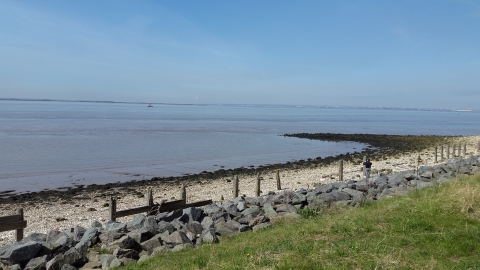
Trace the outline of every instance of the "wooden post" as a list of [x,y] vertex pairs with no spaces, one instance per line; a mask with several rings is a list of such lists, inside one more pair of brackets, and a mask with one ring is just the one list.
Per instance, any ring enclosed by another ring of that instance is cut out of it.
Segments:
[[447,152],[446,150],[447,154],[447,159],[450,159],[450,145],[447,145]]
[[480,139],[477,144],[477,151],[480,151]]
[[110,195],[109,208],[109,219],[112,221],[116,221],[116,199],[111,196]]
[[461,151],[462,149],[461,150],[462,147],[461,143],[459,143],[458,148],[458,156],[461,157],[462,157],[462,155]]
[[466,143],[464,143],[463,152],[464,152],[464,156],[468,155],[467,154],[467,148]]
[[437,146],[435,146],[435,163],[439,162],[438,161],[438,156],[437,152],[438,150]]
[[239,189],[239,180],[237,175],[234,176],[233,185],[233,197],[236,198],[238,197]]
[[280,178],[279,171],[277,168],[276,172],[276,176],[277,190],[281,190],[281,183]]
[[[24,230],[23,228],[21,229],[16,229],[16,241],[18,242],[22,240],[23,238]],[[20,215],[20,221],[24,221],[24,217],[23,208],[21,208],[16,211],[17,216],[18,215]]]
[[[363,165],[363,176],[366,176],[366,165]],[[363,163],[362,164],[366,162],[367,158],[365,155],[363,158]]]
[[260,187],[260,174],[258,174],[256,180],[256,187],[255,191],[256,197],[259,197],[261,192]]
[[343,180],[343,160],[339,160],[339,181],[342,182]]
[[186,203],[186,188],[185,184],[182,184],[181,188],[180,199],[181,200],[185,201],[183,202]]
[[442,144],[441,149],[441,160],[444,160],[444,147]]
[[456,156],[456,146],[454,143],[452,146],[452,155],[454,159]]
[[153,206],[153,195],[152,188],[148,188],[147,191],[147,205],[151,207]]

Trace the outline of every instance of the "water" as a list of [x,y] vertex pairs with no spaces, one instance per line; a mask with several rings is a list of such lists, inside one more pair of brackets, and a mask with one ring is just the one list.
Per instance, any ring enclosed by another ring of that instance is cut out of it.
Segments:
[[316,157],[324,157],[349,152],[361,151],[366,145],[350,142],[325,142],[277,136],[284,133],[315,132],[348,133],[464,135],[480,134],[480,114],[471,112],[451,112],[335,109],[246,107],[230,106],[156,105],[151,109],[141,104],[7,101],[0,101],[0,191],[15,190],[21,192],[80,185],[99,184],[136,179],[149,179],[154,176],[177,176],[187,173],[269,164]]

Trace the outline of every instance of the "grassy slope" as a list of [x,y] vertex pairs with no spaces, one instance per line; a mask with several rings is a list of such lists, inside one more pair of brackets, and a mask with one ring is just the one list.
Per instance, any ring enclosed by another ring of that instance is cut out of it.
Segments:
[[274,227],[254,233],[250,232],[226,239],[222,239],[222,243],[180,252],[163,254],[140,264],[128,265],[127,269],[480,269],[480,176],[463,179],[434,188],[411,192],[408,196],[392,198],[368,204],[361,208],[323,209],[314,213],[306,211],[301,214],[309,218],[292,220],[283,220],[276,223]]

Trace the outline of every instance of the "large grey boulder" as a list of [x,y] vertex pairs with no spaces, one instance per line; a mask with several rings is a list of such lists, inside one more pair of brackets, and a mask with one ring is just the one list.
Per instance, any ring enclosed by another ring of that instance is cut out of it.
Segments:
[[208,231],[203,234],[202,239],[203,243],[219,243],[219,240],[215,233],[211,231]]
[[290,203],[294,205],[306,203],[307,199],[305,194],[299,193],[294,193],[290,201]]
[[168,222],[162,221],[161,220],[158,224],[159,232],[162,233],[166,231],[168,231],[170,233],[174,232],[175,230],[174,226]]
[[98,228],[93,227],[89,227],[85,232],[82,237],[80,241],[81,242],[85,242],[90,247],[97,243],[99,231]]
[[126,224],[113,221],[109,221],[104,224],[104,226],[106,231],[109,231],[123,233],[127,233],[128,231],[127,226]]
[[146,217],[144,214],[138,214],[133,220],[126,223],[127,227],[128,230],[133,231],[142,228]]
[[328,193],[330,192],[335,188],[334,185],[330,183],[330,184],[323,185],[319,185],[315,186],[314,192],[317,193]]
[[31,241],[29,242],[10,246],[4,250],[2,255],[0,256],[0,260],[5,263],[9,265],[13,265],[19,263],[25,263],[35,257],[42,246],[41,244]]
[[242,215],[246,216],[249,215],[259,215],[265,212],[258,206],[251,206],[243,211],[242,210]]
[[142,249],[148,251],[149,253],[153,252],[154,249],[162,245],[162,241],[160,237],[155,237],[153,238],[141,243],[140,246],[141,244]]
[[273,207],[272,203],[268,202],[269,203],[265,203],[263,209],[265,213],[266,216],[269,217],[274,217],[278,215],[276,211],[275,210],[274,205]]
[[202,224],[197,221],[193,221],[195,222],[191,222],[186,225],[186,229],[194,234],[194,235],[201,234],[204,229],[202,225]]
[[259,230],[267,228],[272,226],[273,225],[269,222],[265,223],[263,223],[256,225],[253,227],[252,226],[252,231],[255,232]]
[[191,243],[189,244],[193,243],[191,241],[184,232],[180,231],[176,231],[174,232],[164,239],[165,243],[170,246],[175,246],[180,244]]
[[239,232],[238,228],[232,228],[231,224],[227,224],[226,222],[222,222],[215,225],[215,231],[222,236],[231,236],[239,233]]
[[121,261],[113,255],[110,254],[100,255],[100,260],[102,264],[102,269],[105,270],[115,267],[123,265]]
[[210,204],[205,207],[204,213],[207,215],[211,215],[220,211],[221,209],[220,207],[215,204]]
[[123,233],[112,231],[107,231],[103,232],[98,235],[98,240],[99,238],[100,242],[107,245],[114,241],[119,239],[124,236],[125,236],[125,233]]
[[133,249],[115,249],[113,253],[113,255],[119,259],[124,258],[132,259],[134,260],[138,260],[139,258],[139,252]]
[[149,231],[154,235],[160,233],[160,229],[157,222],[153,216],[150,216],[145,219],[145,220],[142,228]]
[[80,226],[75,226],[73,230],[72,236],[74,241],[78,242],[79,241],[80,241],[83,236],[84,232],[85,234],[86,229]]
[[24,270],[45,270],[46,268],[47,259],[47,255],[45,255],[43,256],[34,258],[29,261],[25,267]]
[[186,214],[189,218],[189,222],[194,221],[201,222],[204,216],[204,210],[200,208],[192,207],[188,207],[190,208],[183,209],[183,214]]
[[125,249],[139,249],[140,247],[139,243],[129,236],[127,235],[111,243],[110,246],[114,246],[118,245],[120,248]]

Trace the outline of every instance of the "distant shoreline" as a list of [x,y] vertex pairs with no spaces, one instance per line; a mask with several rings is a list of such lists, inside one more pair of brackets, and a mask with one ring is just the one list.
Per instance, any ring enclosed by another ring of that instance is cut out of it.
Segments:
[[271,108],[294,108],[327,109],[348,109],[371,110],[392,110],[415,111],[427,111],[450,112],[480,112],[480,110],[466,109],[443,109],[421,108],[394,107],[374,106],[342,106],[320,105],[298,105],[276,104],[212,104],[202,103],[198,104],[194,103],[173,103],[151,102],[136,102],[132,101],[126,102],[119,101],[93,100],[73,100],[51,99],[38,99],[16,98],[0,98],[0,101],[13,101],[54,102],[77,103],[94,103],[117,104],[135,104],[146,105],[150,104],[155,105],[167,105],[172,106],[176,105],[181,106],[213,106],[236,107],[248,107]]

